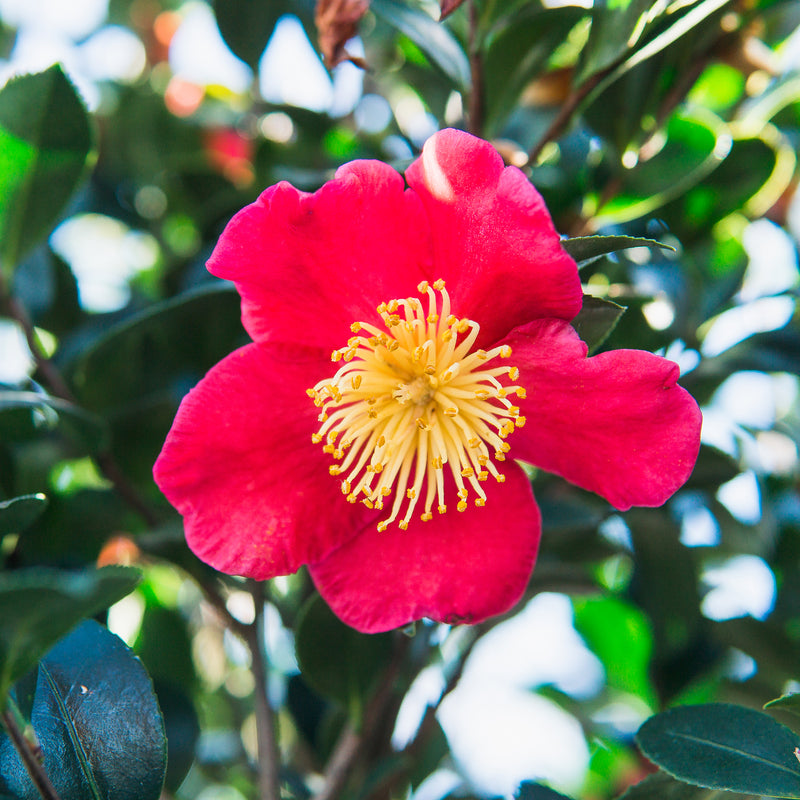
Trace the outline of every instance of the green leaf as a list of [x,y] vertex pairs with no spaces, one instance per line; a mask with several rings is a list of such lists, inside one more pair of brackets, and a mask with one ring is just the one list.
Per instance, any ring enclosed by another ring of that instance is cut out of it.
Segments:
[[708,112],[693,116],[673,116],[665,130],[666,138],[660,150],[653,157],[619,173],[620,190],[612,200],[599,207],[593,221],[599,227],[632,220],[652,213],[664,204],[688,191],[718,167],[729,153],[731,141],[727,128],[718,118]]
[[[86,620],[52,649],[41,661],[35,674],[16,689],[20,706],[30,709],[30,719],[43,753],[43,764],[61,800],[157,800],[160,796],[166,765],[166,744],[161,716],[151,682],[142,665],[120,639],[93,620]],[[0,742],[0,790],[5,789],[5,796],[27,800],[39,797],[9,739],[3,738]]]
[[88,115],[80,97],[60,66],[56,65],[41,73],[13,78],[0,92],[0,268],[6,272],[12,270],[24,255],[50,231],[70,196],[80,181],[92,146],[92,139]]
[[[152,414],[150,399],[162,400],[174,391],[176,401],[214,364],[247,340],[240,321],[240,298],[231,285],[215,282],[201,288],[186,292],[162,303],[156,304],[106,330],[95,342],[84,348],[67,369],[67,374],[82,404],[98,411],[105,411],[123,406],[128,414],[143,408],[147,414]],[[132,401],[139,405],[132,409]]]
[[13,533],[19,533],[34,523],[47,507],[47,500],[45,495],[38,493],[13,498],[7,501],[0,502],[0,537]]
[[661,248],[666,250],[675,251],[674,247],[652,239],[626,236],[602,235],[575,237],[562,240],[561,245],[578,264],[580,268],[608,254],[623,251],[630,248],[641,247]]
[[514,796],[514,800],[571,800],[568,797],[542,784],[529,781],[523,781]]
[[582,309],[572,321],[572,324],[582,340],[588,345],[591,352],[601,345],[614,329],[626,308],[611,301],[590,295],[584,294]]
[[431,61],[440,67],[459,89],[468,89],[471,83],[471,76],[468,58],[461,46],[448,29],[422,10],[400,3],[395,0],[372,0],[370,8],[374,13],[407,37],[424,52]]
[[663,772],[658,772],[648,776],[638,783],[628,789],[620,796],[618,800],[748,800],[753,796],[696,786],[679,781],[667,773]]
[[276,22],[285,10],[282,5],[271,0],[213,0],[213,8],[220,32],[227,45],[235,55],[255,70],[273,32]]
[[765,704],[763,708],[776,708],[793,713],[793,714],[800,715],[800,693],[789,693],[791,694],[784,695]]
[[694,4],[684,13],[677,16],[672,24],[640,48],[636,50],[605,78],[595,89],[591,94],[595,97],[601,93],[610,85],[628,72],[664,50],[686,35],[712,15],[718,12],[732,0],[704,0]]
[[614,597],[584,599],[576,598],[573,602],[575,613],[575,628],[602,662],[605,669],[609,687],[640,697],[648,704],[655,704],[657,700],[648,673],[649,663],[652,650],[652,633],[646,618],[639,609]]
[[0,414],[16,410],[24,412],[24,418],[16,426],[14,439],[25,438],[45,430],[56,429],[64,433],[69,439],[78,444],[89,453],[96,453],[108,447],[109,437],[107,426],[101,418],[67,401],[31,392],[0,390]]
[[538,3],[525,3],[522,7],[502,19],[502,26],[492,32],[488,42],[484,68],[485,92],[489,124],[500,129],[507,114],[511,112],[521,92],[532,79],[546,68],[553,51],[566,39],[568,33],[586,13],[584,9],[576,6],[567,6],[545,9]]
[[121,567],[107,567],[100,569],[74,573],[40,568],[0,573],[0,708],[4,703],[11,684],[25,674],[50,647],[82,619],[106,608],[129,593],[141,578],[138,570]]
[[392,648],[392,637],[388,634],[369,635],[360,633],[341,622],[319,596],[315,595],[304,607],[299,615],[296,630],[296,651],[298,663],[304,678],[318,693],[339,701],[347,708],[352,717],[359,718],[362,706],[391,656]]
[[608,67],[629,52],[641,36],[645,27],[646,13],[653,4],[651,0],[601,0],[594,3],[592,9],[592,22],[588,41],[581,52],[582,63],[579,70],[576,83],[581,83],[590,76]]
[[638,731],[636,739],[642,751],[651,761],[681,780],[709,788],[786,798],[800,798],[800,764],[794,753],[800,741],[795,733],[766,714],[745,707],[722,703],[679,707],[649,718]]

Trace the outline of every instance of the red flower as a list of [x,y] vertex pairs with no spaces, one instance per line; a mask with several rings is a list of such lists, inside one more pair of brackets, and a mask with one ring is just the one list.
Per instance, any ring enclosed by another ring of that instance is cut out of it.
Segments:
[[158,485],[184,517],[188,544],[199,557],[221,571],[263,579],[293,572],[306,563],[321,594],[345,622],[367,633],[390,629],[419,618],[476,622],[509,609],[521,597],[531,573],[540,535],[540,516],[526,475],[514,459],[529,462],[603,496],[619,509],[660,505],[688,479],[699,449],[700,409],[677,383],[678,366],[648,352],[624,350],[586,357],[587,348],[568,323],[581,308],[581,288],[575,263],[562,248],[541,197],[518,169],[505,166],[489,144],[457,130],[435,134],[403,177],[383,162],[359,161],[345,165],[317,193],[302,193],[283,181],[231,219],[208,263],[211,273],[234,281],[242,297],[243,321],[254,341],[221,361],[184,400],[154,470]]

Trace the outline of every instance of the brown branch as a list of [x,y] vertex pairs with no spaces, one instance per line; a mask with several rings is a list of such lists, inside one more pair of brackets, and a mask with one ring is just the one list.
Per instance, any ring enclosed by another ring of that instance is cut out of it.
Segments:
[[7,708],[0,716],[4,726],[14,747],[17,751],[33,783],[41,796],[45,800],[61,800],[58,795],[31,743],[20,728],[13,709]]
[[275,715],[268,697],[268,666],[266,656],[264,614],[264,586],[263,582],[249,581],[249,586],[255,607],[255,616],[252,625],[246,626],[247,639],[251,653],[252,662],[251,669],[255,683],[255,712],[258,750],[258,783],[260,800],[280,800],[280,756],[277,739]]
[[471,88],[468,106],[468,127],[470,132],[481,137],[484,125],[484,90],[483,63],[481,51],[481,43],[479,35],[479,14],[475,0],[470,0],[468,8],[469,12],[469,59],[471,78]]

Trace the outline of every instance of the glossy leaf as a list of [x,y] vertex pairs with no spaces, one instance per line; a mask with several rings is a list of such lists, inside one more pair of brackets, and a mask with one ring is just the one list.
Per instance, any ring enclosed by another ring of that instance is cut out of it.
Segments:
[[504,16],[489,38],[484,68],[485,92],[489,125],[499,128],[528,83],[545,69],[554,49],[564,41],[570,31],[587,12],[578,6],[566,6],[555,8],[543,8],[539,3],[531,2],[523,5],[513,13]]
[[56,65],[41,73],[13,78],[0,92],[0,268],[7,272],[15,267],[23,256],[49,232],[80,180],[92,145],[92,138],[87,114],[82,101],[61,67]]
[[107,330],[91,345],[84,348],[77,359],[69,365],[68,373],[82,403],[100,412],[124,404],[129,414],[135,411],[130,405],[133,398],[151,414],[152,402],[173,394],[175,403],[215,363],[247,339],[240,322],[239,297],[229,284],[215,283],[183,294],[169,301],[154,305]]
[[672,118],[666,130],[666,140],[655,156],[620,173],[620,190],[614,198],[600,207],[594,223],[599,227],[636,219],[652,213],[669,201],[688,191],[719,166],[730,150],[730,137],[718,119],[708,113],[701,117],[677,116]]
[[43,513],[47,505],[47,500],[44,494],[39,493],[12,498],[7,501],[0,502],[0,537],[13,533],[19,533],[34,523],[39,516]]
[[542,784],[529,781],[523,781],[514,796],[515,800],[571,800],[566,796]]
[[597,235],[567,238],[562,240],[562,246],[578,264],[580,268],[608,254],[618,252],[637,247],[644,247],[659,248],[675,252],[675,248],[653,239],[618,235]]
[[619,305],[609,300],[585,294],[581,310],[571,323],[581,338],[589,347],[590,352],[597,349],[611,333],[626,310],[624,306]]
[[637,743],[648,758],[679,779],[704,787],[784,798],[800,798],[800,765],[794,751],[800,744],[800,737],[768,715],[745,707],[721,703],[679,707],[657,715],[646,721],[637,734]]
[[257,70],[259,61],[273,32],[277,20],[286,11],[280,3],[258,0],[213,0],[212,4],[220,32],[231,51],[254,70]]
[[0,706],[4,703],[11,684],[27,672],[48,649],[82,619],[106,608],[129,593],[139,581],[140,575],[137,570],[121,567],[109,567],[101,569],[74,573],[40,568],[0,573]]
[[722,790],[697,786],[680,781],[665,772],[660,771],[646,777],[638,783],[630,787],[618,798],[621,800],[749,800],[753,795],[729,792]]
[[353,716],[358,717],[364,701],[369,694],[390,657],[392,649],[392,637],[388,634],[369,635],[360,633],[342,623],[331,611],[319,596],[314,596],[303,609],[297,623],[296,632],[296,654],[303,676],[312,687],[321,694],[341,702]]
[[84,451],[95,454],[108,446],[108,430],[102,419],[65,400],[32,392],[10,391],[0,391],[0,414],[16,410],[23,412],[15,426],[14,438],[25,438],[49,430],[57,430],[81,446]]
[[[166,765],[165,739],[162,719],[150,679],[141,664],[121,640],[93,620],[86,620],[43,657],[31,681],[17,686],[17,702],[28,713],[43,754],[43,764],[61,800],[157,800],[160,796]],[[0,741],[0,784],[5,796],[21,800],[33,800],[39,796],[9,740],[3,737]]]
[[800,715],[800,693],[797,692],[784,695],[765,704],[764,708],[774,708],[790,712],[797,715]]
[[372,0],[370,7],[373,12],[407,37],[461,89],[467,89],[471,83],[469,62],[460,44],[447,29],[422,10],[394,0]]
[[591,11],[592,21],[589,38],[581,53],[582,63],[577,78],[578,83],[612,65],[632,49],[644,30],[644,16],[653,4],[651,0],[624,0],[613,2],[603,1],[594,3]]

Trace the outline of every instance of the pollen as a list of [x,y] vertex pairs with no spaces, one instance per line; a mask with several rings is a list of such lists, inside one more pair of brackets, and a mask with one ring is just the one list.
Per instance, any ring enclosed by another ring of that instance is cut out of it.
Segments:
[[423,299],[412,297],[381,302],[377,308],[384,328],[359,320],[349,327],[353,335],[330,359],[339,366],[333,377],[322,380],[306,392],[316,406],[321,408],[319,429],[311,438],[335,459],[329,473],[341,477],[341,490],[349,502],[361,502],[370,508],[383,509],[385,497],[389,514],[378,523],[378,531],[384,531],[394,522],[404,531],[416,513],[422,521],[432,520],[434,507],[439,514],[447,513],[445,473],[451,473],[456,489],[455,508],[463,512],[472,491],[476,508],[485,506],[488,495],[483,485],[491,475],[500,484],[506,479],[494,462],[503,462],[511,448],[506,438],[526,421],[508,397],[525,398],[524,388],[515,384],[520,369],[500,363],[513,355],[507,344],[488,350],[474,348],[480,329],[477,322],[451,314],[451,301],[443,280],[421,282],[417,288]]

